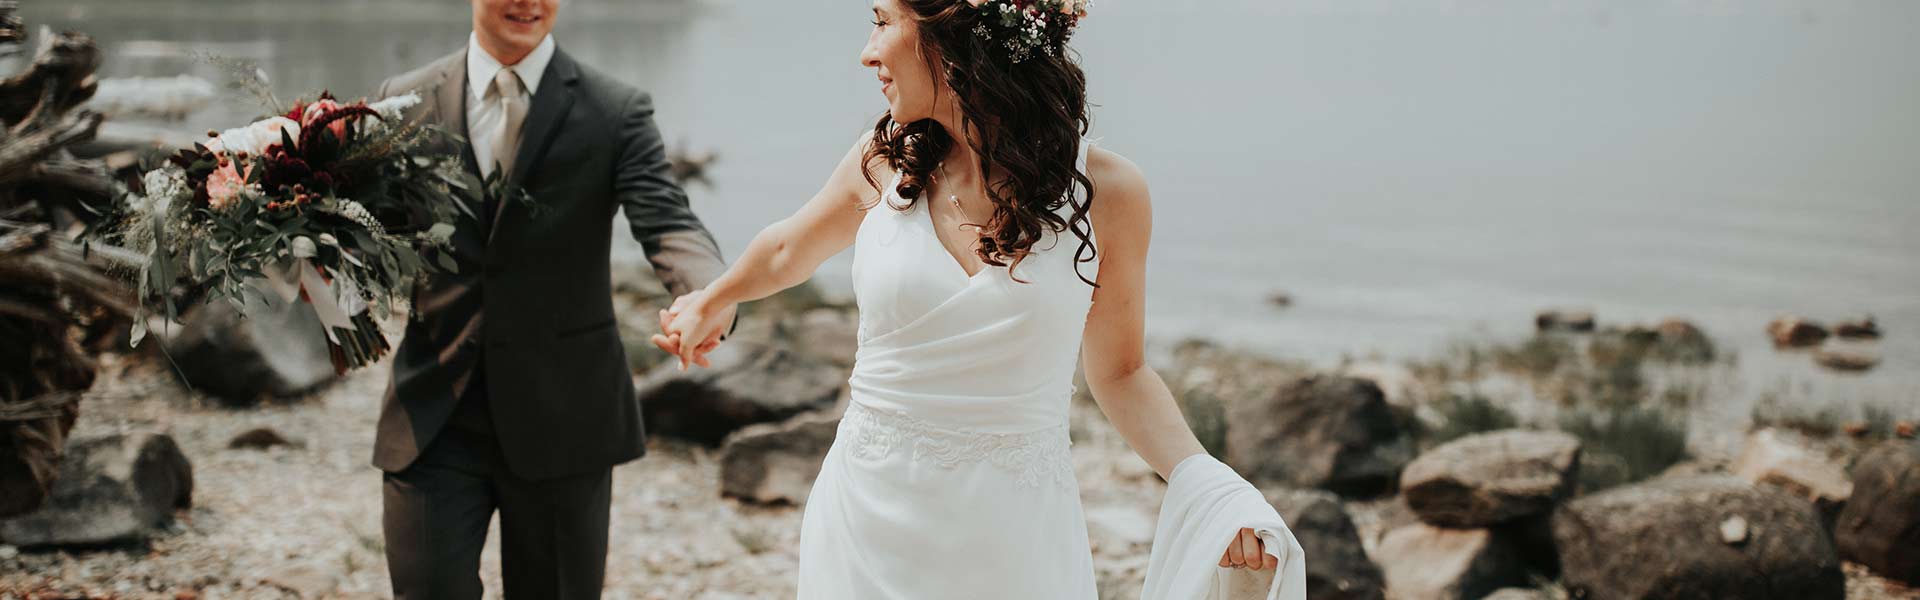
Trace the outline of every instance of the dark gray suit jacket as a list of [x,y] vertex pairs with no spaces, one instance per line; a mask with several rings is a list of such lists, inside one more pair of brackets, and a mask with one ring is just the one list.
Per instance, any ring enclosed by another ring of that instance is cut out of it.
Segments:
[[[578,63],[565,52],[556,50],[529,105],[511,183],[526,189],[539,207],[536,215],[520,202],[499,201],[497,210],[477,221],[463,217],[452,240],[457,274],[436,274],[415,290],[405,337],[395,352],[392,375],[379,419],[373,464],[390,473],[406,469],[447,423],[477,369],[485,369],[486,398],[506,465],[519,477],[538,479],[580,474],[634,459],[645,453],[642,421],[612,306],[609,226],[620,208],[658,275],[675,296],[706,286],[725,269],[720,252],[673,178],[648,95]],[[380,97],[415,91],[424,99],[407,117],[466,136],[466,49],[381,83]],[[469,169],[475,168],[470,145],[446,138],[442,151],[462,154]]]

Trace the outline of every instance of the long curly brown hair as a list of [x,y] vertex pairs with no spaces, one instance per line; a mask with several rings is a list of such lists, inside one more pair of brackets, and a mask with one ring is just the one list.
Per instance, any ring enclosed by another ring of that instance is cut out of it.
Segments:
[[[963,0],[900,0],[918,26],[920,52],[929,67],[958,96],[964,138],[979,159],[980,173],[1000,176],[985,188],[995,212],[983,227],[977,254],[987,264],[1012,269],[1025,259],[1045,233],[1069,230],[1081,241],[1075,253],[1075,269],[1098,256],[1091,238],[1090,209],[1094,194],[1093,181],[1075,165],[1081,139],[1089,128],[1085,76],[1065,45],[1072,27],[1048,27],[1045,47],[1018,61],[1003,43],[975,34],[975,28],[984,25],[979,11]],[[898,124],[890,112],[878,119],[862,167],[867,183],[878,189],[872,166],[879,161],[902,175],[896,190],[906,204],[891,207],[908,211],[926,190],[939,164],[959,140],[932,118]],[[1063,204],[1072,204],[1070,217],[1063,219],[1057,212]],[[1086,191],[1077,197],[1069,192],[1076,183]],[[1080,274],[1083,281],[1098,288],[1098,284]]]

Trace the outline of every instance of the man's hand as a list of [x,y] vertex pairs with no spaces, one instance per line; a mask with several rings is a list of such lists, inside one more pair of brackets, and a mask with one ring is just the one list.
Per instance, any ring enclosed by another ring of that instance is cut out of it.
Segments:
[[704,289],[686,294],[676,299],[669,308],[660,311],[660,321],[662,332],[651,337],[651,341],[662,350],[679,357],[681,371],[692,365],[712,367],[706,355],[719,345],[721,337],[733,321],[738,305],[711,306],[706,303]]
[[1264,543],[1251,528],[1241,528],[1237,534],[1230,542],[1219,563],[1220,567],[1245,568],[1260,570],[1278,567],[1278,559],[1264,552]]

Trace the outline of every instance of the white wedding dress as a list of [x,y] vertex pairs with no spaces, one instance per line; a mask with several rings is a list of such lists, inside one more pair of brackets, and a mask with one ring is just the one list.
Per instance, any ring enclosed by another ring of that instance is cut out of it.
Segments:
[[[1074,256],[1081,242],[1068,231],[1048,235],[1016,269],[988,266],[970,278],[939,241],[924,198],[902,213],[883,204],[899,202],[894,179],[881,204],[868,209],[856,236],[853,279],[860,318],[851,400],[805,506],[799,548],[798,597],[804,600],[1097,599],[1091,553],[1069,446],[1068,420],[1073,378],[1094,289],[1076,274]],[[1303,553],[1280,517],[1253,487],[1211,457],[1196,454],[1177,467],[1160,518],[1142,600],[1259,599],[1304,600]],[[1284,568],[1258,573],[1219,568],[1219,557],[1240,527],[1255,528]],[[1098,261],[1078,265],[1088,280],[1097,276]],[[1077,166],[1084,172],[1087,144],[1082,142]]]
[[[1080,240],[1067,231],[1042,240],[1013,272],[989,265],[970,278],[937,239],[925,197],[904,213],[885,205],[899,202],[894,179],[887,187],[883,203],[868,209],[856,237],[852,277],[860,316],[856,362],[850,381],[853,397],[805,506],[800,543],[798,598],[824,600],[982,598],[1092,599],[1097,597],[1085,522],[1069,451],[1068,412],[1079,348],[1094,289],[1075,274],[1074,255]],[[1081,263],[1080,272],[1094,279],[1098,263]],[[1087,145],[1082,142],[1079,161],[1083,173]]]

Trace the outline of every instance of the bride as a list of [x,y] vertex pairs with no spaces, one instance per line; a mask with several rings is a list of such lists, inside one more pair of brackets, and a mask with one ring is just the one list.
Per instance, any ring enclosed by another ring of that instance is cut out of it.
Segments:
[[[1297,568],[1299,547],[1264,501],[1252,511],[1268,515],[1206,534],[1197,570],[1160,550],[1171,538],[1168,513],[1183,471],[1213,468],[1243,498],[1252,488],[1210,459],[1185,423],[1167,387],[1143,359],[1143,294],[1151,218],[1148,188],[1140,169],[1120,155],[1088,144],[1084,74],[1064,47],[1088,0],[877,0],[861,64],[874,69],[890,110],[848,152],[817,194],[793,215],[760,231],[736,264],[704,290],[684,296],[661,314],[663,332],[652,341],[688,364],[702,365],[728,325],[719,315],[805,281],[830,256],[854,246],[853,283],[859,310],[858,347],[851,381],[852,399],[805,507],[800,542],[800,598],[1096,598],[1094,572],[1069,449],[1068,414],[1076,361],[1083,353],[1086,382],[1103,412],[1129,444],[1171,485],[1146,583],[1153,589],[1157,569],[1198,579],[1222,578],[1229,569],[1272,570],[1288,556]],[[1221,510],[1202,507],[1201,521]]]

